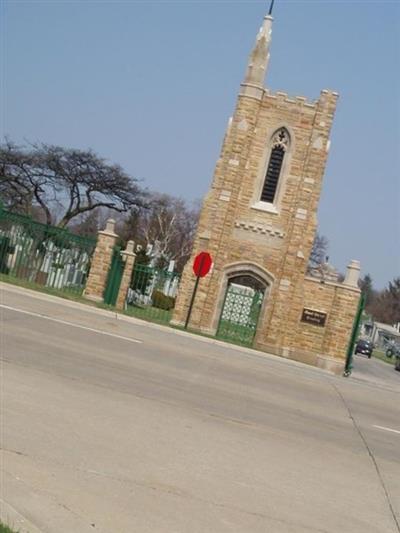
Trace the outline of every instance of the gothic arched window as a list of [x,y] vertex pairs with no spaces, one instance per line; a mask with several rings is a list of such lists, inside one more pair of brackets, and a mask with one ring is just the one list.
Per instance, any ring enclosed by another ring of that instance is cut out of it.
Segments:
[[282,167],[285,154],[289,146],[289,134],[285,128],[281,128],[273,135],[271,146],[271,152],[260,200],[264,202],[273,203],[275,198]]

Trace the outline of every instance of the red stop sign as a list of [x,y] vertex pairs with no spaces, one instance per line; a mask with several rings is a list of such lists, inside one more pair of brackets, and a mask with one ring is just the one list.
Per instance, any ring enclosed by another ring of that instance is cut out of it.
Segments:
[[209,272],[212,264],[212,259],[209,253],[205,252],[201,252],[195,257],[193,265],[193,271],[197,277],[202,277],[206,276]]

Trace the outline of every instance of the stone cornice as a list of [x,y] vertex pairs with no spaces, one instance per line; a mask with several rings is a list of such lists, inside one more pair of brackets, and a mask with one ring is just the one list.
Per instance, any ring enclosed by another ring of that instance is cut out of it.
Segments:
[[268,226],[250,222],[238,221],[235,224],[235,228],[242,229],[251,232],[263,235],[267,235],[280,238],[284,238],[284,232],[279,228],[273,227],[269,225]]

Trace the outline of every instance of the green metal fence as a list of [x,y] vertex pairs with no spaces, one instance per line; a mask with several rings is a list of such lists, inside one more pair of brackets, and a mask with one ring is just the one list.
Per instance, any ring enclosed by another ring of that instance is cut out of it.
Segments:
[[172,316],[180,278],[178,273],[138,264],[134,268],[130,288],[128,292],[127,304],[127,312],[134,316],[155,322],[168,323]]
[[264,295],[262,291],[248,287],[232,284],[228,286],[219,323],[217,333],[217,337],[223,340],[247,346],[251,346],[253,342]]
[[96,245],[96,239],[77,236],[67,230],[39,223],[26,216],[8,212],[0,207],[0,273],[4,276],[21,280],[29,284],[78,295],[82,293],[85,286],[90,266],[90,260]]

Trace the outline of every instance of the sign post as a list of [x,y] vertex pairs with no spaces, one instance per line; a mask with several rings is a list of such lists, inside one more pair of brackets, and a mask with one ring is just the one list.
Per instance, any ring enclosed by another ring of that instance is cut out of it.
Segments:
[[354,348],[359,333],[359,329],[365,303],[365,297],[363,293],[361,294],[358,307],[356,315],[354,320],[352,332],[348,348],[343,376],[346,377],[350,376],[353,368],[352,364]]
[[210,254],[206,252],[201,252],[195,257],[193,265],[193,270],[196,276],[196,279],[194,287],[184,328],[187,329],[190,319],[194,302],[198,287],[200,279],[208,274],[210,270],[212,264],[212,260]]

